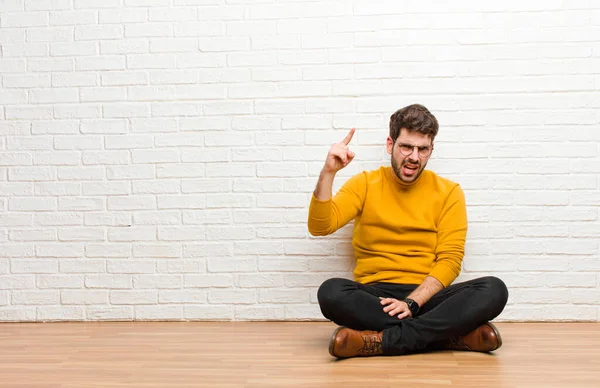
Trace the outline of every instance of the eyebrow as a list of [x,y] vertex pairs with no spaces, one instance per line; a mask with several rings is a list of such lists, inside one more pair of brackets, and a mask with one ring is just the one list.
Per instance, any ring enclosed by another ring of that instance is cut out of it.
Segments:
[[398,142],[398,144],[402,145],[415,146],[421,148],[428,148],[432,146],[430,145],[418,145],[405,142]]

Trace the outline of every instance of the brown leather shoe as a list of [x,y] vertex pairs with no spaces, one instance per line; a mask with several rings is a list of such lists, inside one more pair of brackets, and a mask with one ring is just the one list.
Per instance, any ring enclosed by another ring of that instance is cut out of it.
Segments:
[[492,323],[487,322],[474,330],[464,335],[450,339],[444,349],[453,350],[459,350],[483,352],[491,352],[502,346],[502,340],[499,331]]
[[332,356],[340,358],[346,358],[360,356],[372,356],[383,354],[382,345],[382,332],[370,331],[359,331],[343,327],[338,327],[333,334],[329,346],[329,352]]

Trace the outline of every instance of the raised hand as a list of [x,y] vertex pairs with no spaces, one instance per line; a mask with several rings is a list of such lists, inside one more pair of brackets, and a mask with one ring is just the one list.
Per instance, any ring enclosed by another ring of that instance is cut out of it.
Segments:
[[355,153],[349,150],[348,145],[352,138],[355,132],[355,128],[352,128],[346,136],[341,142],[333,144],[330,149],[327,156],[324,167],[323,166],[323,171],[327,173],[334,174],[340,170],[348,165],[355,157]]

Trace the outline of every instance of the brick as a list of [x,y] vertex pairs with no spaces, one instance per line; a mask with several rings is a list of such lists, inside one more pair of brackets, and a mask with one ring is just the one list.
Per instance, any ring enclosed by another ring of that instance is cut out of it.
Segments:
[[61,26],[66,25],[86,25],[95,24],[96,20],[96,16],[95,12],[91,11],[53,11],[49,13],[49,24]]
[[270,305],[265,305],[263,306],[236,306],[235,311],[235,319],[238,320],[262,321],[269,320],[274,320],[278,321],[283,320],[285,310],[283,306]]
[[59,290],[39,291],[13,290],[11,294],[11,304],[16,305],[54,305],[59,303]]
[[259,303],[266,303],[278,304],[282,303],[284,304],[297,303],[308,303],[310,299],[309,292],[308,290],[291,289],[279,288],[267,288],[259,290]]
[[8,174],[9,180],[16,181],[49,181],[56,180],[57,174],[55,168],[51,167],[28,166],[20,167],[10,167],[8,170]]
[[132,275],[116,274],[106,274],[104,275],[86,275],[85,280],[85,287],[94,289],[96,288],[117,289],[132,289]]
[[135,320],[146,320],[150,321],[155,320],[161,321],[168,320],[183,320],[183,312],[184,306],[178,305],[173,306],[169,305],[165,305],[163,306],[135,306]]
[[59,272],[67,274],[75,274],[79,273],[83,274],[88,273],[101,273],[105,271],[105,262],[102,260],[85,260],[77,259],[75,260],[59,260]]
[[197,225],[220,224],[230,224],[232,220],[229,209],[222,209],[218,210],[212,209],[203,209],[201,210],[184,210],[182,213],[182,220],[183,224],[188,225]]
[[122,165],[129,164],[129,153],[125,151],[84,151],[82,155],[83,165]]
[[17,307],[11,308],[4,308],[0,309],[0,321],[7,322],[35,322],[37,313],[35,308]]
[[60,119],[70,119],[93,118],[98,118],[102,116],[102,110],[101,106],[92,104],[79,104],[75,105],[54,105],[54,112],[55,118]]
[[155,228],[151,227],[143,226],[136,226],[134,227],[120,227],[112,228],[108,230],[108,241],[123,242],[146,241],[154,241],[157,239],[156,232]]
[[195,37],[218,36],[224,35],[225,31],[225,24],[221,22],[211,21],[207,22],[205,21],[201,22],[189,21],[182,21],[177,23],[174,28],[174,36],[179,37]]
[[142,181],[136,181],[132,182],[133,188],[132,192],[135,194],[172,194],[181,192],[181,184],[179,180],[170,180],[166,179],[164,180]]
[[222,321],[228,321],[233,319],[233,308],[230,306],[222,306],[206,305],[208,306],[199,305],[195,306],[193,305],[187,306],[187,304],[184,308],[184,319],[189,320],[198,320],[205,321],[209,320]]
[[95,25],[91,26],[87,25],[88,26],[75,26],[75,41],[86,41],[91,40],[91,41],[107,39],[118,39],[124,37],[124,30],[123,26],[117,25]]
[[79,227],[75,228],[71,227],[63,227],[58,229],[58,241],[103,241],[105,237],[104,229],[99,227],[89,227],[83,228]]
[[50,226],[67,225],[79,225],[83,224],[83,215],[76,213],[62,212],[60,213],[55,213],[45,214],[41,213],[35,215],[35,224],[38,225]]
[[86,166],[76,167],[66,167],[62,166],[58,168],[58,180],[103,180],[105,176],[105,171],[103,167]]
[[238,286],[242,288],[263,288],[284,287],[284,278],[278,274],[240,274],[238,280]]
[[[153,22],[156,21],[168,21],[179,22],[187,20],[197,20],[197,15],[198,11],[197,8],[190,7],[186,7],[164,8],[159,8],[149,9],[149,21]],[[170,5],[168,1],[166,5]]]
[[31,154],[27,153],[11,152],[0,152],[0,164],[7,166],[11,166],[32,165],[32,159]]
[[39,275],[37,278],[37,287],[41,289],[69,289],[82,288],[84,284],[84,280],[82,276],[74,275]]
[[174,54],[132,54],[127,56],[127,69],[163,69],[174,68],[175,64],[176,58]]
[[28,42],[46,42],[50,43],[55,42],[68,42],[73,40],[73,27],[53,27],[45,28],[37,27],[27,28],[26,34]]
[[61,303],[65,305],[100,305],[109,303],[109,294],[107,290],[62,290],[61,293]]
[[167,210],[168,211],[145,212],[133,214],[133,224],[150,225],[176,225],[181,223],[182,217],[180,211],[171,211]]
[[152,106],[152,115],[156,117],[164,117],[187,116],[197,116],[202,115],[202,105],[198,103],[190,102],[174,102],[170,103],[163,103],[159,104],[153,103]]
[[196,49],[197,45],[195,39],[191,38],[153,38],[150,42],[150,47],[149,51],[152,53],[175,52],[189,52]]
[[61,87],[65,87],[66,86],[70,87],[79,86],[94,86],[98,85],[98,76],[93,73],[80,73],[76,74],[70,73],[58,73],[52,74],[52,86]]
[[158,295],[157,291],[153,290],[146,291],[138,290],[118,290],[112,291],[111,289],[109,296],[110,304],[115,305],[132,305],[155,304],[158,302]]
[[48,13],[44,12],[8,12],[3,14],[0,18],[0,26],[3,28],[20,28],[24,27],[45,26],[49,23]]
[[205,166],[201,164],[195,163],[183,163],[179,164],[162,164],[156,166],[156,178],[187,178],[202,177],[205,175],[204,172]]
[[21,196],[32,195],[34,192],[34,187],[32,183],[20,183],[4,182],[0,182],[0,195],[5,196]]
[[86,316],[89,320],[98,321],[132,321],[134,318],[134,312],[132,306],[104,307],[88,306],[86,308]]
[[51,274],[57,272],[58,267],[58,263],[52,259],[34,260],[16,259],[11,261],[10,269],[12,274]]
[[129,23],[144,22],[148,20],[148,9],[132,9],[124,8],[118,9],[121,4],[121,2],[117,0],[110,0],[100,5],[95,0],[76,0],[81,5],[75,8],[118,8],[116,9],[104,10],[102,9],[98,12],[100,24],[114,24]]
[[60,197],[58,201],[58,210],[63,211],[93,211],[104,210],[104,202],[101,198],[95,197]]
[[112,211],[117,210],[152,210],[156,208],[156,198],[152,196],[140,195],[128,195],[126,196],[112,196],[108,198],[107,208]]
[[181,275],[166,275],[163,274],[159,275],[134,275],[133,280],[133,284],[135,289],[158,289],[181,288],[182,284],[183,284]]
[[200,149],[183,149],[181,153],[181,161],[185,163],[213,162],[228,162],[230,159],[230,150],[226,148],[212,148],[204,147]]
[[158,239],[165,241],[184,241],[205,240],[205,228],[198,226],[179,226],[175,227],[165,226],[158,226]]
[[[21,28],[12,28],[10,29],[4,28],[0,33],[0,43],[4,44],[21,43],[26,43],[26,38],[25,29]],[[2,69],[0,72],[9,72],[13,70],[21,68],[24,69],[25,65],[24,61],[19,60],[15,59],[16,60],[2,60],[3,64],[7,64],[11,66]]]
[[208,295],[208,302],[212,304],[254,304],[257,299],[257,295],[255,290],[235,289],[228,290],[209,290]]
[[205,272],[206,265],[204,260],[190,260],[188,259],[182,260],[166,259],[168,260],[159,261],[157,264],[159,273],[177,273],[181,274],[190,273],[200,273]]
[[146,258],[176,258],[181,257],[182,253],[181,246],[173,244],[135,244],[133,247],[133,257]]
[[120,39],[116,40],[104,40],[100,42],[100,54],[105,55],[132,54],[140,54],[147,53],[150,46],[147,39]]
[[96,243],[92,243],[90,244],[86,244],[85,249],[85,255],[88,257],[98,258],[119,257],[127,257],[131,256],[131,245],[126,243],[108,243],[104,244]]
[[150,179],[156,176],[154,166],[150,165],[142,166],[138,165],[136,166],[108,166],[106,169],[106,175],[109,180],[123,180]]
[[183,289],[185,290],[163,290],[159,291],[159,303],[182,303],[189,304],[202,303],[206,303],[207,299],[207,291],[202,290]]
[[[127,92],[125,88],[119,87],[92,87],[88,88],[80,88],[80,97],[82,102],[103,102],[122,101],[126,100]],[[111,67],[110,65],[106,67]]]
[[[283,246],[284,242],[280,241],[255,241],[250,243],[246,242],[238,242],[240,241],[234,243],[234,253],[237,255],[284,255],[284,248]],[[240,239],[243,239],[244,235],[251,234],[252,230],[248,228],[246,231],[240,227],[238,227]],[[220,229],[214,229],[218,231]]]
[[140,163],[144,164],[153,163],[175,163],[179,161],[180,157],[179,150],[175,149],[171,149],[165,150],[154,149],[154,150],[131,150],[132,163]]
[[16,57],[44,57],[48,56],[49,49],[47,44],[43,43],[25,43],[21,44],[3,44],[3,55],[5,58]]
[[145,72],[127,71],[119,72],[115,70],[114,72],[106,73],[101,74],[101,81],[102,85],[111,86],[117,86],[140,85],[144,85],[148,83],[148,76]]
[[139,260],[110,260],[107,264],[107,270],[109,273],[126,274],[145,274],[154,273],[156,269],[156,264],[154,261],[146,260],[145,261]]
[[131,225],[131,217],[128,213],[124,212],[103,212],[99,213],[89,213],[85,214],[85,220],[84,225],[118,226],[127,226]]

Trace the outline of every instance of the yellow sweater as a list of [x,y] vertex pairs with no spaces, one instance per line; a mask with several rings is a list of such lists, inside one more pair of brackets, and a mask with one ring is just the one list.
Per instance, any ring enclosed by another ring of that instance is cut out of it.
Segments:
[[424,170],[420,177],[413,183],[407,184],[399,180],[390,167],[381,167],[376,170],[362,172],[349,179],[334,197],[326,201],[318,200],[313,194],[309,210],[308,227],[311,234],[321,236],[331,234],[354,219],[353,244],[356,258],[355,279],[358,283],[388,282],[393,283],[420,284],[428,274],[440,281],[445,287],[451,284],[460,273],[467,231],[467,219],[464,193],[458,184],[443,178],[428,170]]

